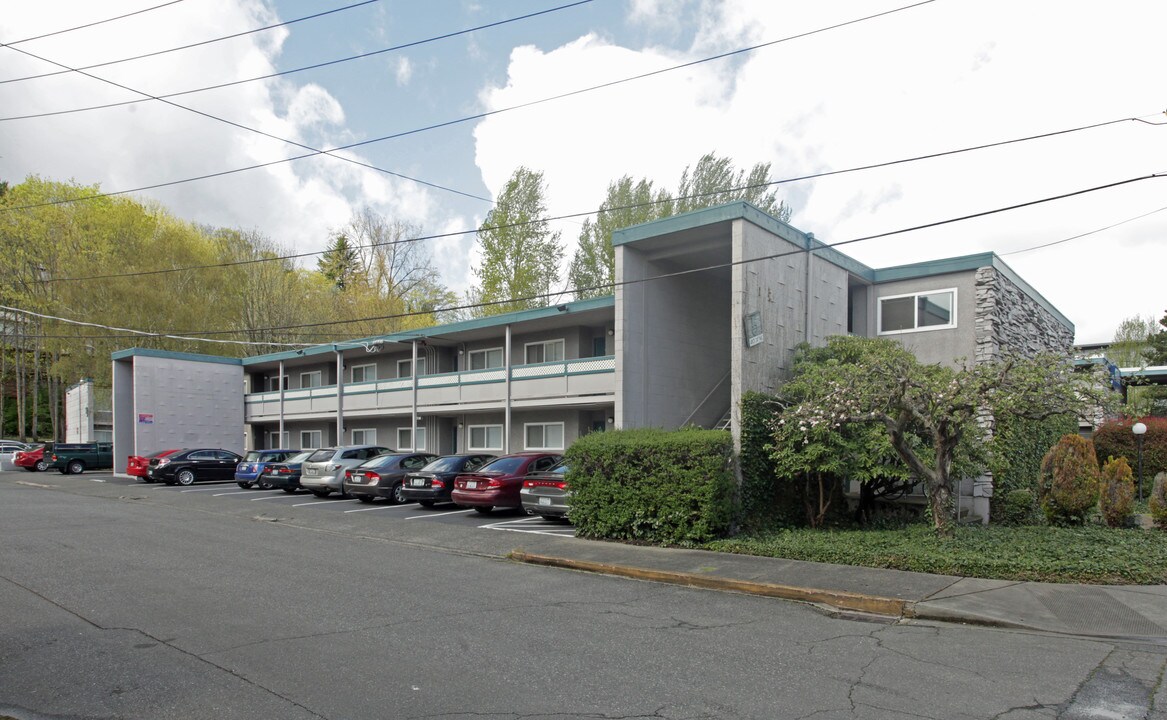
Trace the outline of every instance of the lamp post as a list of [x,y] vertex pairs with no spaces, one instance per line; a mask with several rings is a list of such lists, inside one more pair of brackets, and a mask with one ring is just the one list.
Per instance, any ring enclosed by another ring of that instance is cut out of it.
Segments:
[[1131,428],[1138,441],[1138,499],[1140,502],[1143,498],[1143,439],[1148,427],[1143,422],[1136,422]]

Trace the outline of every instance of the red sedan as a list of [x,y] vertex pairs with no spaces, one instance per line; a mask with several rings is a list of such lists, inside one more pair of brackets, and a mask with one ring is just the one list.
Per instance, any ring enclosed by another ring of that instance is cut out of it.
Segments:
[[474,472],[461,474],[456,477],[451,495],[452,501],[459,506],[472,507],[480,513],[489,513],[495,508],[521,508],[520,490],[526,473],[550,469],[562,460],[562,455],[543,452],[524,452],[499,457],[484,465]]
[[24,451],[17,451],[14,456],[13,461],[14,465],[18,467],[22,467],[30,472],[45,471],[48,467],[49,462],[44,458],[44,446],[40,446]]
[[167,449],[148,455],[141,456],[137,455],[132,455],[128,457],[127,470],[127,474],[137,477],[145,479],[146,482],[152,482],[147,478],[147,470],[150,459],[156,457],[160,458],[165,457],[179,451],[179,449]]

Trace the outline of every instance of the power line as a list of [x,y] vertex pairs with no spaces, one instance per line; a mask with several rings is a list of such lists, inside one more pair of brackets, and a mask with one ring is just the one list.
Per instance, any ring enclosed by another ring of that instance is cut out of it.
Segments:
[[[64,74],[84,70],[88,70],[133,61],[219,42],[282,27],[352,9],[373,3],[380,0],[362,0],[361,2],[262,27],[175,47],[111,61],[93,64],[74,69],[73,68],[23,77],[0,80],[0,84],[12,83]],[[13,43],[1,44],[9,46],[28,41],[24,40]]]
[[734,56],[777,44],[821,33],[925,5],[937,0],[922,0],[913,4],[783,38],[638,75],[519,104],[456,119],[319,151],[239,168],[124,190],[99,193],[66,200],[55,201],[1,209],[7,211],[84,201],[139,192],[224,176],[299,160],[321,154],[350,149],[494,116],[506,112],[529,107],[635,81],[717,60]]
[[1167,210],[1167,206],[1113,223],[1109,225],[1059,240],[1004,253],[1000,256],[1014,255],[1031,251],[1050,247],[1068,242],[1102,232]]
[[[577,293],[597,290],[612,291],[616,288],[721,269],[727,269],[804,253],[812,253],[866,241],[928,229],[1002,213],[1118,187],[1155,178],[1167,177],[1167,173],[1156,173],[993,209],[832,243],[780,252],[763,256],[675,271],[648,277],[593,286],[572,288],[568,292]],[[472,303],[379,316],[239,330],[186,331],[181,339],[195,341],[208,338],[192,337],[199,336],[234,334],[241,332],[265,332],[311,328],[390,320],[491,307],[517,302],[547,301],[562,294],[562,290],[528,296],[494,301]],[[258,343],[246,341],[233,341],[241,344],[264,345],[276,345],[276,343]],[[19,309],[0,306],[1,308],[25,313]],[[109,328],[124,332],[122,328]]]
[[111,22],[183,2],[183,0],[169,0],[171,1],[154,6],[106,19],[43,34],[9,42],[7,45],[12,45],[19,44],[95,26]]
[[[898,165],[1064,135],[1129,122],[1135,122],[1152,125],[1163,125],[1163,123],[1150,123],[1140,118],[1128,117],[1028,136],[877,163],[805,175],[734,188],[730,188],[671,198],[665,201],[652,201],[608,208],[605,213],[650,206],[683,199],[695,199],[728,192],[737,192]],[[42,284],[85,281],[170,274],[190,270],[213,269],[266,262],[295,260],[324,254],[328,250],[322,250],[264,258],[135,272],[75,277],[52,278],[35,281]],[[354,246],[354,249],[364,249],[440,239],[475,233],[481,230],[495,230],[521,227],[532,224],[562,220],[569,220],[592,215],[594,210],[507,224],[460,230],[383,242]],[[58,203],[44,203],[6,209],[15,210],[52,205]]]
[[[588,3],[593,0],[581,0],[569,4],[489,23],[420,40],[413,41],[373,51],[259,76],[170,93],[158,95],[155,99],[166,99],[244,84],[274,78],[383,54],[455,37],[519,21]],[[149,100],[138,99],[78,108],[17,116],[0,117],[0,122],[12,120],[32,119],[137,104]],[[80,70],[89,69],[99,66],[95,65],[77,69]]]

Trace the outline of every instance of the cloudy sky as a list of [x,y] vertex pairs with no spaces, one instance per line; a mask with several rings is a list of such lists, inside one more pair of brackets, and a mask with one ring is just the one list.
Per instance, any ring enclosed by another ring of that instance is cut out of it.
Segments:
[[[993,250],[1077,325],[1077,342],[1108,341],[1120,320],[1136,315],[1162,317],[1167,306],[1167,178],[1147,177],[1167,173],[1167,100],[1161,44],[1167,6],[1162,0],[979,0],[790,2],[783,0],[595,0],[571,6],[572,0],[371,0],[48,0],[8,4],[0,20],[0,143],[0,179],[17,182],[32,174],[124,191],[268,163],[320,150],[373,141],[336,154],[378,169],[323,155],[134,193],[194,222],[259,230],[297,252],[315,251],[362,205],[416,224],[428,234],[474,229],[517,165],[544,172],[552,216],[594,210],[611,180],[628,173],[674,189],[682,170],[710,150],[746,166],[770,161],[775,181],[1102,124],[1098,127],[984,150],[780,185],[794,225],[831,244],[1133,180],[1126,184],[994,215],[848,245],[844,251],[874,268]],[[449,286],[460,291],[470,282],[473,235],[466,234],[429,243]],[[523,108],[515,106],[760,45],[758,49]],[[282,27],[125,62],[113,62],[296,20]],[[284,75],[156,100],[143,99],[275,74]],[[580,228],[577,220],[558,223],[570,255]],[[68,32],[39,36],[137,11],[132,16]],[[133,100],[141,102],[66,114],[41,115]],[[368,53],[368,57],[297,72],[288,71]]]

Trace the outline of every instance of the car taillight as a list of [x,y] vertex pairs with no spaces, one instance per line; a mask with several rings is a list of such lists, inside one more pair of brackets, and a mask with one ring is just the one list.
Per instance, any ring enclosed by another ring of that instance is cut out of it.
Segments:
[[[348,480],[352,478],[352,471],[348,469],[346,469],[344,475],[344,479]],[[339,469],[339,465],[333,468],[335,469]]]
[[339,464],[331,466],[330,470],[335,471],[340,470],[345,466]]
[[366,479],[371,483],[377,483],[381,478],[379,474],[375,472],[370,471],[366,471],[365,474]]
[[279,474],[292,474],[292,468],[283,467],[276,470]]
[[553,487],[559,489],[566,489],[567,485],[566,481],[542,480],[524,480],[523,486],[524,488],[547,487]]
[[52,456],[52,460],[55,462],[58,458],[57,455],[53,454]]
[[491,479],[487,481],[485,486],[489,488],[495,488],[502,487],[502,482],[497,479]]
[[167,465],[171,462],[171,460],[167,458],[163,458],[158,461],[158,467],[161,467]]
[[431,488],[444,488],[445,486],[444,481],[437,479],[431,479]]

